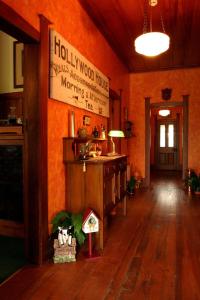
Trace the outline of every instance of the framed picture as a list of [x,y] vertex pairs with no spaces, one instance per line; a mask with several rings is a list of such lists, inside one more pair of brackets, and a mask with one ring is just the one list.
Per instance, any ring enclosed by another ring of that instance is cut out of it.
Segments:
[[20,42],[16,41],[13,44],[13,62],[14,68],[13,72],[14,74],[14,88],[19,88],[23,87],[24,82],[23,73],[23,56],[24,44]]
[[90,116],[84,115],[83,118],[83,125],[85,125],[89,126],[90,124],[90,120],[91,120]]

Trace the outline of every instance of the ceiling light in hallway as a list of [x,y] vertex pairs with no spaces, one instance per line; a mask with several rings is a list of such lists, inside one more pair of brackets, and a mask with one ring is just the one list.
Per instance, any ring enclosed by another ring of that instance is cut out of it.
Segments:
[[145,5],[144,10],[144,19],[143,34],[139,36],[135,39],[135,51],[140,54],[147,56],[156,56],[168,50],[169,48],[170,40],[169,36],[165,33],[163,20],[161,14],[161,22],[162,30],[163,32],[152,31],[152,7],[156,6],[159,2],[156,0],[149,0],[150,12],[149,11],[150,16],[149,21],[148,23],[148,9],[147,4]]
[[163,109],[159,110],[158,114],[163,117],[169,116],[170,112],[170,110],[168,109]]

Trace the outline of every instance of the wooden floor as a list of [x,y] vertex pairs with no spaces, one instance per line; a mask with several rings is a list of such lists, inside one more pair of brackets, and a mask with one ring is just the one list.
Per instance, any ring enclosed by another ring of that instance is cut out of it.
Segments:
[[96,261],[89,262],[80,258],[75,263],[56,265],[49,263],[40,267],[26,267],[0,286],[0,299],[31,300],[66,300],[76,299],[87,300],[134,299],[167,300],[178,299],[193,300],[200,299],[200,196],[190,196],[184,191],[182,181],[171,173],[167,178],[160,174],[158,178],[154,178],[149,189],[144,191],[137,191],[135,197],[128,199],[128,213],[126,218],[121,215],[113,217],[109,230],[109,237],[102,257]]

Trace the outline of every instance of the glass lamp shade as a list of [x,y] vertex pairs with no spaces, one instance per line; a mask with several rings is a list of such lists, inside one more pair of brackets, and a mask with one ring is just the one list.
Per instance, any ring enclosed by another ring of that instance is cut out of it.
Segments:
[[159,110],[158,114],[161,116],[165,117],[169,115],[170,114],[170,110],[166,109],[161,109],[163,110]]
[[124,132],[120,130],[110,130],[108,134],[110,137],[124,137]]
[[164,33],[158,32],[148,32],[150,33],[145,33],[141,35],[135,39],[135,51],[140,54],[142,54],[146,56],[155,56],[160,54],[164,52],[169,49],[169,46],[170,40],[169,36]]
[[109,156],[111,156],[118,155],[118,154],[115,150],[115,144],[113,140],[113,137],[121,138],[125,137],[124,132],[120,130],[110,130],[108,134],[108,136],[112,137],[111,138],[112,148],[112,152],[106,154]]

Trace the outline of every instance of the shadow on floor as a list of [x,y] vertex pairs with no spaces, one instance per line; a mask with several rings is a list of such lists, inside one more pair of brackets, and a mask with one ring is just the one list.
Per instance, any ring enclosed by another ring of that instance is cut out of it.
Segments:
[[24,247],[24,239],[20,238],[4,236],[0,236],[0,283],[1,283],[19,269],[24,266],[27,262],[25,258]]

